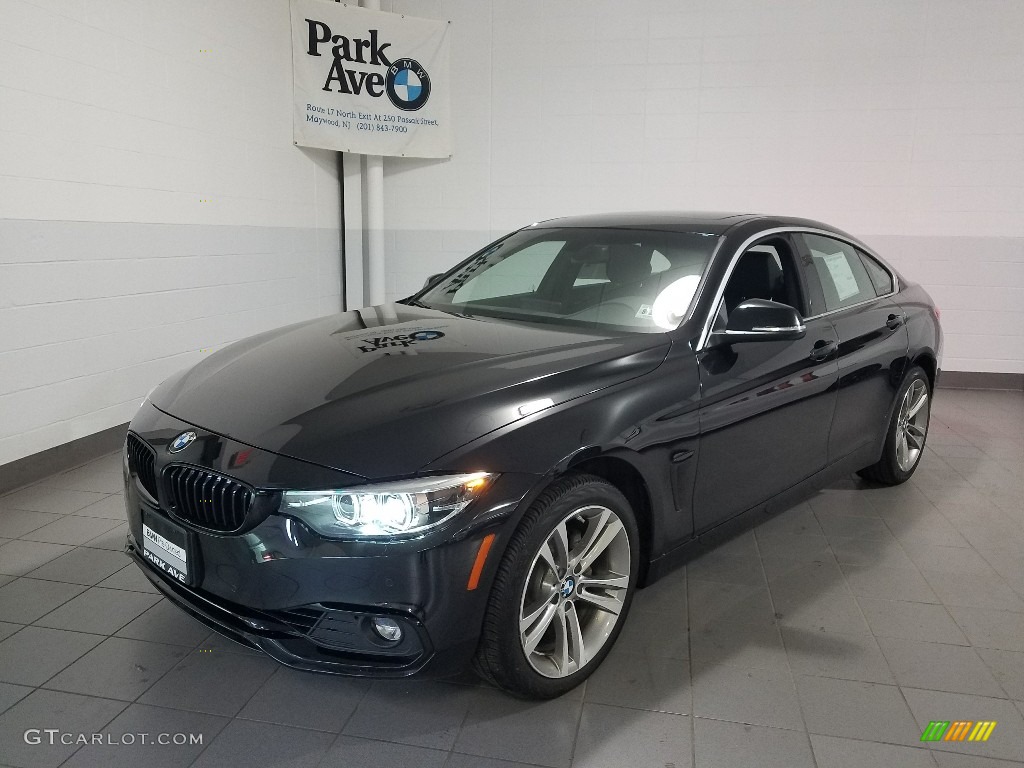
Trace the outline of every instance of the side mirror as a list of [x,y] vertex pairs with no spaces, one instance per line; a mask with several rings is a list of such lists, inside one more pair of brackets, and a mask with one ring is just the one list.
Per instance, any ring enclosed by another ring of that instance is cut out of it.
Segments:
[[748,299],[737,306],[729,315],[726,330],[714,333],[711,340],[715,344],[728,344],[757,341],[796,340],[805,337],[806,329],[797,310],[791,306],[773,301],[760,299]]
[[444,275],[444,273],[436,273],[428,277],[423,285],[422,289],[426,289]]

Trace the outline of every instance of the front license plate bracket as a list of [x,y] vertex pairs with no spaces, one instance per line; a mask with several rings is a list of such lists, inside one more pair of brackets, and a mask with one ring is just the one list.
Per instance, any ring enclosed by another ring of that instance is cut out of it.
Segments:
[[149,510],[142,508],[142,555],[146,562],[173,580],[188,586],[194,586],[198,580],[199,568],[198,549],[193,532]]

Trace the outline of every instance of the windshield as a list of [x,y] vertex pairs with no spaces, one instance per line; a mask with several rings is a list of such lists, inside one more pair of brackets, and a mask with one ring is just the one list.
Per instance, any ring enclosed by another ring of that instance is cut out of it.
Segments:
[[706,234],[590,228],[530,229],[518,232],[480,252],[416,299],[430,308],[470,315],[480,315],[563,324],[616,327],[624,330],[655,333],[674,329],[688,314],[701,277],[721,237]]

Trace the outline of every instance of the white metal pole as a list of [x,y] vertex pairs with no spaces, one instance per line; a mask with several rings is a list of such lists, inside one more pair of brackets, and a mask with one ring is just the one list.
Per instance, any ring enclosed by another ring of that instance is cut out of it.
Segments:
[[367,241],[369,302],[372,306],[382,304],[385,300],[384,212],[383,189],[383,158],[379,156],[366,156],[367,176],[366,180],[367,232]]
[[[366,173],[367,265],[369,304],[376,305],[384,303],[386,291],[385,283],[383,158],[379,156],[366,155],[365,159]],[[380,11],[380,0],[361,0],[364,8]]]

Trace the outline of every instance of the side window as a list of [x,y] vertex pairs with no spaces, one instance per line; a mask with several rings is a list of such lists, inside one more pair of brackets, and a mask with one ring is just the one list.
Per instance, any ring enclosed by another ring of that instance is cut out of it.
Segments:
[[657,250],[656,249],[652,251],[651,260],[651,270],[652,274],[657,274],[666,271],[671,268],[672,264],[667,257]]
[[607,276],[606,263],[602,261],[592,262],[582,264],[578,274],[574,281],[574,286],[597,284],[611,282]]
[[[573,286],[587,285],[610,282],[607,274],[606,261],[595,261],[582,264]],[[651,268],[651,274],[658,274],[671,268],[672,264],[667,257],[657,250],[653,250],[650,258]]]
[[877,260],[858,249],[857,251],[864,265],[877,296],[882,296],[893,292],[894,288],[893,278],[890,272],[881,264]]
[[823,291],[826,311],[830,311],[853,305],[876,297],[875,288],[857,251],[852,246],[833,238],[805,233],[801,235],[809,251]]
[[717,330],[725,327],[729,314],[743,301],[756,298],[769,300],[793,306],[802,315],[806,315],[796,264],[787,241],[778,239],[756,244],[743,253],[733,270],[726,285],[715,326]]
[[536,292],[540,282],[547,273],[554,260],[564,245],[564,241],[541,241],[516,252],[462,285],[455,293],[453,301],[457,303],[469,302]]

